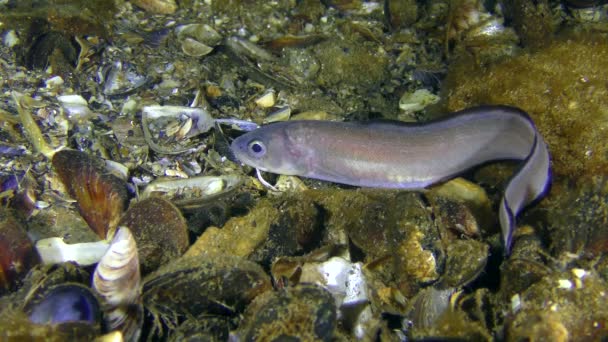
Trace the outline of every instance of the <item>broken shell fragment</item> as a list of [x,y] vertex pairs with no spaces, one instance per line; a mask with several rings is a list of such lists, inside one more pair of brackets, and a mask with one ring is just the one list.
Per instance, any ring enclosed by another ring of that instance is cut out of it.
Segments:
[[143,86],[148,82],[148,78],[139,73],[135,66],[127,62],[115,61],[109,66],[104,67],[101,72],[101,82],[103,85],[103,93],[109,96],[113,96],[125,94],[133,91]]
[[263,121],[265,124],[268,123],[274,122],[285,121],[289,120],[289,119],[291,115],[291,108],[288,106],[284,106],[282,107],[277,109],[270,113]]
[[273,89],[269,89],[262,95],[255,100],[256,104],[260,107],[264,108],[268,108],[274,106],[276,100],[275,97],[275,92]]
[[199,57],[204,56],[212,52],[213,48],[192,38],[188,37],[182,41],[181,46],[182,52],[187,55],[193,57]]
[[188,151],[189,148],[177,147],[179,148],[168,148],[164,146],[207,132],[214,126],[215,121],[208,112],[201,108],[196,108],[177,106],[147,106],[142,108],[142,129],[147,143],[155,152],[166,154],[179,154]]
[[419,89],[415,91],[403,94],[399,101],[399,108],[407,113],[412,113],[420,111],[424,109],[428,106],[434,104],[438,102],[440,98],[426,89]]
[[66,112],[69,119],[73,121],[77,121],[89,119],[93,116],[93,112],[88,108],[88,103],[82,96],[78,95],[63,95],[57,97],[63,108]]
[[63,150],[55,154],[52,161],[53,167],[62,181],[71,197],[75,199],[80,213],[91,228],[103,239],[110,238],[126,206],[128,200],[127,187],[124,181],[113,175],[106,172],[103,166],[99,164],[91,157],[85,153],[73,150]]
[[222,36],[210,26],[205,24],[190,24],[186,25],[183,25],[176,28],[177,38],[181,45],[182,51],[189,56],[198,57],[206,55],[213,51],[213,47],[219,44],[222,40]]
[[119,227],[109,248],[96,267],[93,277],[92,287],[101,296],[105,322],[109,330],[121,330],[126,341],[138,341],[143,321],[143,308],[141,304],[141,283],[137,245],[129,229],[125,227]]
[[36,247],[41,259],[44,264],[58,264],[68,262],[73,262],[79,265],[84,266],[92,265],[98,262],[106,252],[109,246],[108,242],[104,240],[96,242],[89,242],[70,244],[66,244],[62,238],[55,237],[38,240],[36,243]]
[[172,203],[181,208],[191,208],[217,198],[234,190],[243,182],[243,177],[238,175],[225,175],[223,176],[205,176],[174,180],[160,180],[150,183],[145,189],[141,195],[142,199],[154,196],[160,196],[168,200]]

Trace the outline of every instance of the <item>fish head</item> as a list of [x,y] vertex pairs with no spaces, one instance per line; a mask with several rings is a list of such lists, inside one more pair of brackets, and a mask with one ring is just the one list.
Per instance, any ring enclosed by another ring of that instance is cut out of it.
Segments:
[[282,123],[276,123],[261,127],[253,131],[247,133],[235,139],[231,145],[231,149],[238,160],[245,164],[263,171],[286,175],[303,175],[306,170],[306,164],[300,156],[298,150],[289,137],[289,126]]

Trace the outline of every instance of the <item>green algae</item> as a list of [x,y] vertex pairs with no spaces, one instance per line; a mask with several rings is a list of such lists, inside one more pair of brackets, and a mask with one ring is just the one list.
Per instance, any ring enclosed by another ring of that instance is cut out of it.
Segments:
[[529,113],[547,142],[552,155],[553,169],[556,176],[573,178],[598,174],[605,174],[608,169],[608,128],[608,90],[605,85],[608,73],[605,63],[608,58],[608,44],[599,39],[573,37],[553,42],[546,47],[535,52],[528,52],[492,65],[484,66],[473,63],[469,60],[462,60],[454,64],[449,71],[445,90],[449,95],[446,104],[448,110],[453,111],[480,104],[502,104],[520,107]]

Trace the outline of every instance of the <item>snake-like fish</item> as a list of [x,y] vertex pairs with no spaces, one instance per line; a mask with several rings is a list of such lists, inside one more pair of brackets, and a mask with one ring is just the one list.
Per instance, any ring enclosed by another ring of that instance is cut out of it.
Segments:
[[233,141],[231,147],[236,157],[244,163],[260,170],[279,174],[300,176],[363,187],[414,189],[422,189],[454,177],[471,168],[490,161],[507,160],[523,160],[521,166],[508,183],[499,208],[499,216],[503,237],[505,252],[509,252],[515,227],[515,218],[525,206],[543,197],[547,192],[551,182],[550,157],[546,144],[529,116],[520,109],[504,106],[483,106],[460,111],[444,119],[419,124],[391,123],[384,122],[370,123],[315,121],[288,121],[266,125],[240,136]]

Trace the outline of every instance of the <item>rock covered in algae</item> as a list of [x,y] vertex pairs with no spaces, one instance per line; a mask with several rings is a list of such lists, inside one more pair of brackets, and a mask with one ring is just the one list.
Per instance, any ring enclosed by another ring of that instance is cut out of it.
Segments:
[[318,245],[321,235],[319,230],[321,226],[319,219],[320,212],[312,201],[305,197],[294,197],[271,200],[262,200],[246,215],[230,219],[223,228],[209,227],[190,248],[187,252],[186,256],[201,255],[230,255],[246,257],[268,266],[275,256],[300,255]]
[[324,51],[318,57],[321,65],[321,69],[317,79],[317,83],[322,86],[329,86],[329,87],[347,84],[360,89],[371,89],[378,86],[382,81],[386,79],[387,74],[388,58],[386,52],[365,42],[364,43],[344,40],[341,41],[329,40],[327,42],[319,43],[317,51]]
[[608,58],[608,44],[600,38],[580,37],[573,36],[568,39],[557,40],[541,50],[525,53],[496,64],[480,66],[469,60],[454,64],[448,74],[445,90],[451,92],[446,105],[449,111],[453,111],[480,104],[501,104],[517,106],[528,112],[548,144],[552,155],[553,169],[556,176],[578,177],[582,175],[605,174],[608,169],[608,143],[608,119],[608,90],[605,85],[608,73],[605,63]]
[[508,340],[542,340],[559,341],[600,340],[608,335],[608,329],[605,324],[608,320],[608,309],[605,304],[607,300],[606,283],[595,272],[577,268],[573,268],[568,271],[551,273],[547,276],[518,295],[517,300],[513,302],[518,304],[511,307],[512,313],[505,318],[505,329]]
[[[605,178],[600,176],[582,184],[570,185],[556,185],[556,194],[551,202],[547,206],[547,235],[550,242],[549,246],[554,253],[559,256],[569,253],[581,253],[586,259],[603,258],[608,258],[608,230],[605,225],[608,220],[608,185]],[[570,208],[565,212],[563,208]]]

